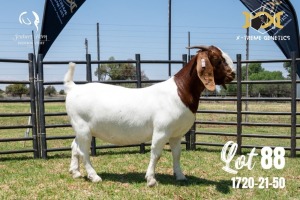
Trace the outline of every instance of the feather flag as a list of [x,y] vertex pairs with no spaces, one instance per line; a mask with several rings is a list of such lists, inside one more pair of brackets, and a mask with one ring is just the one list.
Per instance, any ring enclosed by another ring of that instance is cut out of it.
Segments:
[[57,37],[72,17],[80,7],[85,1],[86,0],[46,0],[44,10],[43,20],[42,25],[40,37],[39,48],[38,52],[39,54],[43,54],[45,56]]

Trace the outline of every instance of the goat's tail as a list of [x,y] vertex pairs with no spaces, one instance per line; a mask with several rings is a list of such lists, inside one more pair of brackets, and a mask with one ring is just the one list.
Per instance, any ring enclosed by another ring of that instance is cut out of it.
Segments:
[[75,85],[74,81],[73,83],[73,79],[75,68],[75,66],[76,64],[72,62],[70,62],[69,65],[69,69],[67,73],[65,74],[64,81],[65,92],[68,93]]

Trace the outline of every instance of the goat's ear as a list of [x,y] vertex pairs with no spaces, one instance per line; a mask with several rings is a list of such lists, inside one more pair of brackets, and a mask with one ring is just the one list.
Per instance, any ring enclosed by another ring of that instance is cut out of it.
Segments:
[[208,57],[207,52],[198,52],[197,59],[197,65],[196,67],[198,76],[200,80],[201,80],[205,87],[207,89],[210,91],[214,91],[216,88],[214,78],[214,70],[212,65]]

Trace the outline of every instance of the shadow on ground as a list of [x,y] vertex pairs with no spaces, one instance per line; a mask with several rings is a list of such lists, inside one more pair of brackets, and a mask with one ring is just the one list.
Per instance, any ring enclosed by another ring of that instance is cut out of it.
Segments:
[[[231,181],[226,180],[216,181],[204,179],[193,176],[187,176],[188,181],[176,181],[174,176],[166,174],[156,174],[156,179],[159,183],[159,185],[165,185],[186,186],[190,186],[194,185],[203,186],[208,186],[212,185],[215,186],[216,190],[224,194],[230,193]],[[102,178],[104,182],[107,181],[117,182],[122,183],[127,183],[131,184],[138,183],[145,183],[146,185],[145,174],[143,173],[131,172],[129,173],[122,174],[112,173],[105,173],[97,174]]]

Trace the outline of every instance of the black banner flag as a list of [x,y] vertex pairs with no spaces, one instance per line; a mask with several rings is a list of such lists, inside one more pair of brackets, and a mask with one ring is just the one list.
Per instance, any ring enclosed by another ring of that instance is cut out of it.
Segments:
[[45,56],[57,37],[71,18],[80,7],[85,1],[86,0],[46,0],[45,5],[42,25],[40,37],[39,48],[38,52],[39,54],[43,54]]
[[[246,22],[243,28],[253,28],[262,34],[268,33],[271,37],[271,38],[277,45],[284,54],[286,58],[291,58],[291,52],[296,52],[296,56],[300,58],[300,49],[299,32],[297,16],[295,11],[292,5],[289,0],[241,0],[242,3],[247,7],[250,12],[243,12],[246,18]],[[297,73],[300,77],[300,63],[297,66]]]

